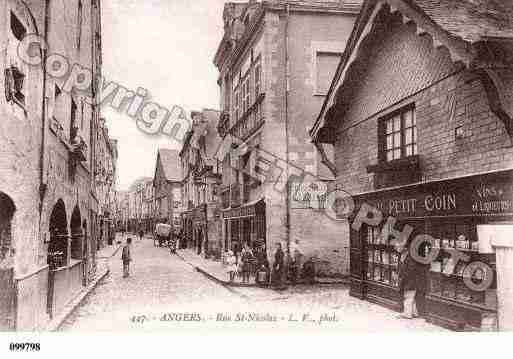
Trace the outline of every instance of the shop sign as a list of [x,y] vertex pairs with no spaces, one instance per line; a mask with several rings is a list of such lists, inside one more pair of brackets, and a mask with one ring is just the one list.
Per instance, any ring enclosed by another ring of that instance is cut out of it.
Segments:
[[224,213],[224,218],[230,218],[256,216],[255,206],[249,206],[247,207],[241,207],[233,209]]
[[322,181],[304,182],[298,181],[296,182],[292,182],[290,187],[291,191],[289,196],[290,202],[291,209],[324,209],[324,200],[328,192],[327,183]]
[[465,178],[449,181],[437,182],[360,196],[355,199],[359,202],[364,202],[375,207],[385,215],[397,217],[421,217],[455,215],[463,216],[509,215],[513,215],[513,179],[512,172],[502,173],[497,173]]

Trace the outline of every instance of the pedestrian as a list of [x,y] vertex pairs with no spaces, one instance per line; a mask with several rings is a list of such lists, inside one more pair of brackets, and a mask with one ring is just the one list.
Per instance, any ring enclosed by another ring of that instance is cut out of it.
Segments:
[[281,243],[277,242],[279,243],[276,243],[276,250],[274,256],[273,268],[272,279],[273,285],[276,287],[280,287],[282,286],[282,282],[284,262],[284,253],[282,249]]
[[121,239],[124,240],[125,232],[125,228],[123,227],[121,227]]
[[186,248],[186,244],[184,231],[183,228],[180,228],[178,236],[179,237],[180,249],[184,249]]
[[297,238],[296,240],[291,242],[289,246],[289,251],[291,256],[293,269],[292,281],[297,282],[300,278],[301,271],[302,267],[302,261],[303,253],[302,249],[299,244],[299,240]]
[[242,251],[241,244],[238,242],[240,241],[236,241],[232,242],[232,249],[237,259],[237,264],[239,263],[240,255],[241,249]]
[[144,232],[141,228],[139,231],[139,239],[142,240],[143,238]]
[[251,270],[251,262],[253,258],[253,255],[251,250],[248,244],[246,243],[241,253],[242,271],[242,282],[245,283],[249,283],[249,278]]
[[122,257],[121,257],[123,264],[123,277],[125,278],[129,276],[129,267],[131,260],[132,262],[131,251],[131,244],[132,240],[129,236],[126,240],[126,243],[122,250]]
[[[410,252],[410,240],[406,244],[402,243],[397,243],[395,246],[396,251],[400,253],[399,270],[400,286],[404,296],[403,308],[403,313],[398,317],[405,319],[412,319],[419,316],[418,306],[419,300],[418,296],[425,292],[426,272],[425,265],[413,258]],[[421,255],[419,248],[419,255]]]
[[269,262],[267,258],[267,254],[265,248],[265,242],[262,238],[259,242],[259,245],[258,245],[254,255],[256,259],[257,267],[257,268],[261,268],[263,266],[267,269],[269,269]]
[[227,251],[226,260],[227,268],[226,268],[228,275],[229,273],[229,278],[230,282],[233,282],[235,278],[236,270],[237,272],[236,258],[232,250]]

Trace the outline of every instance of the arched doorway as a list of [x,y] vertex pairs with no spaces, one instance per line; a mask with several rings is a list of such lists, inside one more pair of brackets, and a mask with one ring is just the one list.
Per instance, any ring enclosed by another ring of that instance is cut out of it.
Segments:
[[63,200],[59,200],[54,207],[51,214],[49,226],[50,240],[48,250],[48,263],[52,269],[53,269],[67,265],[68,251],[68,231],[66,211]]
[[73,211],[70,223],[71,237],[71,242],[70,253],[71,259],[79,260],[83,260],[83,236],[81,215],[78,206],[76,206]]
[[68,249],[68,241],[67,218],[64,202],[60,199],[58,200],[53,209],[51,214],[49,224],[50,240],[48,248],[47,262],[50,268],[48,276],[47,309],[48,314],[52,317],[53,313],[55,270],[59,268],[67,265]]
[[89,265],[89,248],[88,233],[87,222],[85,218],[82,223],[83,242],[83,246],[82,247],[83,253],[82,257],[84,262],[83,265],[83,285],[86,286],[88,281]]
[[2,192],[0,192],[0,263],[4,261],[7,257],[12,247],[12,221],[14,214],[15,210],[15,206],[11,198]]
[[0,192],[0,289],[0,331],[6,330],[9,331],[15,329],[15,297],[16,293],[14,283],[14,271],[8,262],[12,247],[12,221],[16,208],[11,198],[2,192]]

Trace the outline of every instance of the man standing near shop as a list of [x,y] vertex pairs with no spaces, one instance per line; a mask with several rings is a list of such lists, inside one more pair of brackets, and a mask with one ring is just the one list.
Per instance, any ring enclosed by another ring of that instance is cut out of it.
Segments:
[[279,289],[283,287],[284,265],[284,253],[282,249],[281,243],[277,242],[276,245],[276,250],[274,254],[274,260],[272,269],[273,269],[271,277],[272,285]]
[[[425,270],[425,265],[419,262],[413,258],[410,252],[410,248],[411,242],[409,241],[405,244],[397,243],[395,247],[396,251],[400,253],[399,272],[402,290],[404,297],[403,313],[398,317],[405,319],[412,319],[419,316],[418,306],[419,302],[419,296],[425,294],[426,276]],[[422,255],[419,248],[419,256]]]
[[292,263],[294,269],[292,281],[296,282],[300,279],[302,266],[302,262],[303,252],[299,244],[299,240],[297,239],[293,241],[292,241],[289,246],[289,250]]

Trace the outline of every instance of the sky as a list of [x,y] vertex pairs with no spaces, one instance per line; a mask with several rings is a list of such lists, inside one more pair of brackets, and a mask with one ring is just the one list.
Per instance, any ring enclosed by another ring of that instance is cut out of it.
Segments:
[[[174,105],[182,106],[186,111],[208,108],[219,109],[219,91],[217,83],[218,72],[213,62],[214,54],[223,35],[222,13],[225,0],[108,0],[102,2],[103,75],[107,81],[113,81],[135,92],[139,86],[147,89],[152,101],[171,110]],[[106,120],[110,136],[118,140],[119,153],[117,186],[119,190],[126,190],[133,181],[142,176],[153,177],[155,168],[157,148],[181,148],[180,144],[163,135],[147,135],[138,129],[134,120],[122,111],[118,112],[108,106],[103,106],[102,113]]]

